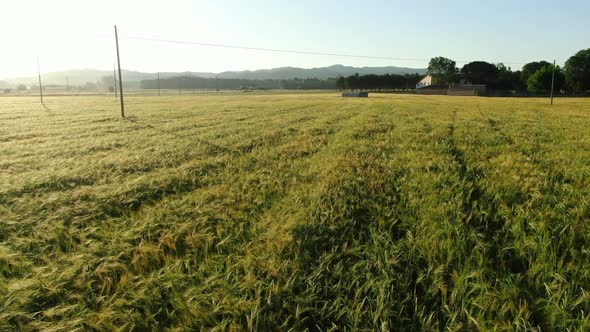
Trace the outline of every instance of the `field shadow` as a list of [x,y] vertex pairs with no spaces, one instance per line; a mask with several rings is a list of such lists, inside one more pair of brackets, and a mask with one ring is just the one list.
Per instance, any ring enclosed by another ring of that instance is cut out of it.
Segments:
[[45,104],[46,103],[42,101],[41,104],[44,109],[51,114],[52,110]]

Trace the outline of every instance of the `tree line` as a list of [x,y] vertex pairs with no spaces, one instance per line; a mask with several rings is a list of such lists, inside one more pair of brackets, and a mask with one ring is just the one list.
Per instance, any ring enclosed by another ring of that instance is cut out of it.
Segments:
[[[458,68],[454,60],[443,57],[436,57],[431,59],[428,66],[427,73],[433,77],[433,84],[450,86],[463,80],[473,84],[484,84],[491,90],[504,90],[542,94],[550,92],[553,79],[554,91],[566,93],[588,93],[590,89],[590,48],[578,52],[567,60],[564,67],[556,66],[545,60],[530,62],[526,64],[519,70],[512,71],[512,68],[501,63],[490,63],[483,61],[475,61],[465,64],[462,68]],[[140,89],[156,89],[158,85],[162,89],[232,89],[276,89],[305,90],[309,89],[340,90],[396,90],[413,89],[424,76],[417,73],[401,75],[392,74],[378,75],[374,74],[366,75],[357,74],[346,77],[340,77],[329,79],[306,79],[266,80],[228,79],[205,78],[192,76],[165,78],[158,80],[153,79],[140,81]]]
[[394,74],[376,75],[361,75],[357,74],[346,77],[341,77],[329,79],[305,79],[265,80],[231,79],[201,78],[203,77],[185,76],[167,78],[163,78],[159,80],[154,79],[144,80],[140,82],[140,88],[145,89],[157,89],[159,84],[160,89],[207,90],[221,89],[225,90],[246,89],[262,89],[317,90],[355,90],[359,89],[368,90],[383,90],[414,89],[416,83],[422,79],[423,75],[417,74],[412,74],[398,75]]
[[180,76],[168,78],[144,80],[140,81],[140,88],[145,89],[159,89],[198,90],[233,90],[242,89],[246,90],[255,89],[277,89],[300,90],[332,90],[336,89],[336,79],[319,79],[315,78],[309,79],[301,79],[297,78],[282,80],[260,80],[238,79],[226,79],[206,78],[191,76]]
[[519,70],[515,71],[501,63],[494,64],[483,61],[475,61],[465,64],[460,70],[453,59],[442,57],[436,57],[431,59],[428,66],[427,73],[433,77],[433,84],[442,85],[453,85],[462,79],[473,84],[484,84],[494,90],[506,90],[525,91],[537,94],[550,92],[553,79],[554,91],[569,93],[587,93],[590,89],[590,49],[578,51],[567,60],[564,67],[556,66],[549,62],[544,60],[527,63]]
[[346,77],[338,77],[336,80],[336,85],[339,90],[395,90],[414,89],[416,84],[422,79],[423,75],[417,74],[419,73],[402,75],[392,74],[378,75],[374,74],[364,75],[359,75],[358,73],[354,75]]

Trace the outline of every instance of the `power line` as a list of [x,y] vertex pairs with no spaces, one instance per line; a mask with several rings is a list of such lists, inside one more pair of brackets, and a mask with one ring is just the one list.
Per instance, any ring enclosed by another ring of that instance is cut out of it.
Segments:
[[[368,59],[402,61],[423,62],[427,62],[431,59],[423,58],[406,58],[394,57],[378,56],[355,54],[338,53],[316,52],[302,50],[284,49],[268,48],[244,46],[234,45],[220,44],[191,41],[184,41],[155,38],[132,36],[121,36],[121,38],[144,41],[179,44],[224,48],[249,50],[269,52],[285,53],[309,55],[344,57]],[[509,65],[523,65],[527,62],[507,62],[497,61]],[[467,63],[472,62],[472,60],[455,60],[459,63]]]
[[425,61],[425,59],[403,58],[387,57],[363,55],[359,55],[336,53],[327,53],[298,50],[279,49],[254,47],[230,45],[206,43],[199,42],[183,41],[151,38],[127,36],[121,36],[121,38],[136,40],[150,41],[155,42],[170,43],[194,45],[203,46],[214,47],[249,50],[272,52],[299,54],[312,55],[331,56],[346,57],[361,58],[387,60],[408,61]]

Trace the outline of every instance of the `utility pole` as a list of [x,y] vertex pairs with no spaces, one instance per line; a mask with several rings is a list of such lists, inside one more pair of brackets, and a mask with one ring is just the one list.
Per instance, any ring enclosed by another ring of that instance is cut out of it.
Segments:
[[178,81],[179,95],[183,94],[182,93],[181,80],[179,76]]
[[158,96],[160,96],[160,74],[158,71],[157,76],[157,86]]
[[70,77],[66,76],[66,91],[69,91],[69,78]]
[[114,86],[115,98],[117,101],[118,97],[117,88],[116,69],[115,64],[113,64],[113,70]]
[[554,59],[553,68],[552,76],[551,87],[551,105],[553,105],[554,93],[554,84],[555,72],[556,62]]
[[114,26],[115,34],[116,47],[117,57],[118,69],[119,79],[120,99],[121,111],[121,115],[123,118],[125,117],[124,108],[123,85],[122,82],[122,77],[120,60],[119,47],[118,38],[117,27],[116,25]]
[[43,98],[42,85],[40,69],[40,66],[39,57],[37,57],[38,73],[39,88],[39,92],[41,104],[45,105],[44,104]]

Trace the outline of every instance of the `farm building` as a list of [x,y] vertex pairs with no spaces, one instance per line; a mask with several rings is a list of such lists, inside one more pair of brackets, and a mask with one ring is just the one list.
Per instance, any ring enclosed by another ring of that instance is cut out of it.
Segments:
[[431,95],[448,95],[448,91],[449,89],[448,85],[427,85],[429,86],[425,86],[416,89],[416,94]]
[[486,95],[487,91],[486,85],[482,84],[471,84],[455,84],[448,89],[448,95],[459,96],[481,96]]
[[447,85],[436,85],[432,83],[432,76],[428,75],[421,80],[416,86],[416,94],[437,95],[466,96],[481,96],[486,95],[487,91],[486,85],[480,84],[473,84],[461,78],[458,83],[453,83],[450,87]]
[[432,75],[428,75],[421,80],[421,81],[416,84],[416,89],[424,88],[424,87],[433,85]]

